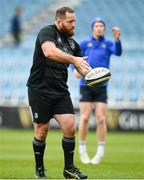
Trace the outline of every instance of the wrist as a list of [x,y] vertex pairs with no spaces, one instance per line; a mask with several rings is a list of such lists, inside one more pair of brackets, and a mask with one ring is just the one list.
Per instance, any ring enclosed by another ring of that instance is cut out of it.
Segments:
[[75,56],[70,55],[70,64],[71,64],[75,65]]

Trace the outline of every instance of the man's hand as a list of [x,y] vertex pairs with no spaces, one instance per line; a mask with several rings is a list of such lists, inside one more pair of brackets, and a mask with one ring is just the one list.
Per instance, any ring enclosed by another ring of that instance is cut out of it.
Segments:
[[75,57],[75,60],[74,65],[77,71],[83,76],[84,76],[92,69],[89,64],[85,61],[85,56],[84,58],[82,57]]
[[120,33],[120,28],[118,27],[113,27],[112,32],[113,30],[113,35],[115,40],[118,41],[120,37],[121,31]]

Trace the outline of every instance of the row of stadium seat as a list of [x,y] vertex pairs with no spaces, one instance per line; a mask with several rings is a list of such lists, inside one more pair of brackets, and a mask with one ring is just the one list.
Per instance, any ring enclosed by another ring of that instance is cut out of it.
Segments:
[[[140,100],[144,101],[143,95],[144,89],[144,77],[141,75],[144,71],[144,65],[142,53],[137,51],[132,51],[128,50],[127,52],[125,49],[122,57],[117,57],[113,56],[111,62],[111,69],[112,77],[109,83],[108,89],[109,91],[109,101],[120,101],[122,102],[127,101],[131,101],[136,102]],[[27,97],[26,92],[27,91],[26,84],[32,62],[33,48],[28,48],[24,46],[13,48],[15,47],[10,48],[6,48],[0,49],[0,87],[0,94],[1,104],[4,100],[13,102],[13,97],[15,100],[14,102],[19,102],[19,100],[26,102]],[[75,79],[71,74],[73,73],[69,70],[70,75],[69,78],[69,83],[70,87],[69,87],[73,101],[77,103],[79,99],[79,80]]]

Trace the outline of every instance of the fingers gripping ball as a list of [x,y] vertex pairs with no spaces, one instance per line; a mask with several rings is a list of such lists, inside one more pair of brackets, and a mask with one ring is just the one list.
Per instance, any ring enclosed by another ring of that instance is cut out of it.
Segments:
[[111,79],[111,74],[109,70],[109,69],[102,67],[98,67],[91,70],[91,71],[86,74],[85,79],[86,82],[88,86],[94,87],[95,86],[100,86],[104,84],[109,81],[110,77]]

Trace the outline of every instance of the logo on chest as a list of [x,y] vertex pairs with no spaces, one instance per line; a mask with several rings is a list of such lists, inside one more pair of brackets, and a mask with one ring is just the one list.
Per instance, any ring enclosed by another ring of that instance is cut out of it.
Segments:
[[106,48],[106,44],[102,43],[104,44],[101,44],[101,48],[105,48],[104,49]]
[[93,46],[93,45],[90,41],[87,45],[88,48],[92,48]]
[[73,40],[74,39],[68,38],[68,42],[70,47],[71,47],[72,50],[75,50],[75,44]]

